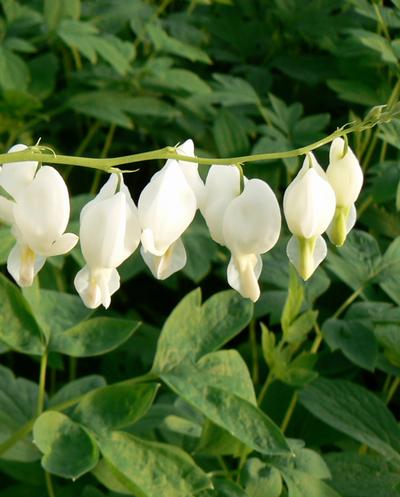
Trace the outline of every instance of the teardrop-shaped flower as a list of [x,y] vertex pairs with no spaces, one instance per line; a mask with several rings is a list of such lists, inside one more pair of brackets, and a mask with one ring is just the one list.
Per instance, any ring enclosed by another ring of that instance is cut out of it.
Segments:
[[244,297],[256,301],[260,295],[260,289],[257,281],[261,273],[262,263],[260,255],[270,250],[276,243],[279,237],[281,225],[281,217],[279,205],[274,193],[267,183],[258,179],[252,179],[245,182],[243,192],[232,200],[226,208],[223,218],[223,233],[224,243],[231,252],[231,258],[227,269],[228,283]]
[[[9,224],[13,224],[13,205],[20,192],[31,183],[35,175],[38,165],[38,161],[22,161],[24,162],[8,163],[4,163],[0,170],[0,185],[13,200],[0,195],[0,220]],[[8,150],[8,153],[19,152],[26,150],[28,147],[22,144],[16,144]]]
[[[62,177],[53,167],[43,166],[38,171],[29,184],[26,179],[27,186],[17,186],[14,190],[15,201],[12,207],[12,230],[17,242],[8,257],[7,266],[9,272],[20,286],[30,286],[35,276],[44,264],[46,257],[59,255],[69,252],[77,243],[78,237],[71,233],[64,233],[69,220],[70,208],[68,190]],[[11,191],[18,181],[14,181]]]
[[325,174],[312,153],[308,153],[300,171],[285,191],[283,203],[285,217],[290,231],[294,235],[290,240],[287,247],[287,252],[289,259],[296,268],[302,278],[307,280],[326,256],[327,252],[326,244],[321,236],[326,230],[333,218],[336,204],[335,193],[326,178]]
[[106,308],[110,306],[111,296],[120,288],[120,278],[116,268],[134,252],[139,244],[141,232],[139,224],[137,209],[132,199],[128,189],[123,182],[122,176],[112,174],[97,196],[82,208],[80,219],[80,242],[83,255],[87,264],[77,273],[74,281],[75,287],[87,307],[95,308],[102,304]]
[[204,200],[200,210],[205,220],[213,240],[222,245],[225,245],[223,230],[223,220],[226,209],[230,202],[240,194],[240,174],[237,166],[225,165],[214,165],[210,167],[206,180],[205,187]]
[[327,231],[329,238],[336,246],[342,246],[348,233],[354,225],[356,220],[356,214],[355,203],[361,190],[363,182],[363,173],[361,167],[357,158],[351,149],[347,146],[342,138],[336,138],[332,143],[330,149],[330,162],[326,172],[327,178],[335,192],[336,198],[336,209],[334,218]]
[[150,182],[141,193],[138,204],[139,219],[142,230],[141,240],[142,244],[141,251],[144,260],[156,278],[164,279],[182,268],[186,263],[186,252],[180,238],[183,233],[193,220],[197,207],[196,195],[187,180],[180,164],[174,160],[169,160],[164,167],[153,176]]

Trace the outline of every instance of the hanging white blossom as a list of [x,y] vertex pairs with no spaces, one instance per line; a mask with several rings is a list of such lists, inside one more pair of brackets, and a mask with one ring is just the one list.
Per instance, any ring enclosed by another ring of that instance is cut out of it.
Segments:
[[162,280],[183,268],[186,263],[186,252],[180,237],[193,220],[197,209],[197,202],[196,195],[186,178],[183,170],[185,166],[174,160],[168,160],[165,166],[154,175],[139,197],[138,206],[139,219],[142,230],[141,243],[142,241],[141,253],[145,262],[155,277]]
[[358,197],[362,187],[363,181],[363,173],[361,167],[357,158],[351,149],[347,146],[342,138],[336,138],[332,143],[330,149],[330,162],[326,172],[327,178],[335,192],[336,198],[336,211],[332,222],[328,228],[327,233],[332,243],[338,246],[342,246],[345,240],[347,235],[354,225],[356,221],[356,209],[354,204]]
[[80,242],[83,255],[87,264],[77,273],[74,281],[75,287],[87,307],[95,308],[102,304],[106,308],[110,306],[111,296],[120,288],[120,279],[117,267],[133,253],[139,245],[141,232],[139,224],[137,209],[126,186],[125,186],[121,175],[112,174],[97,196],[82,209],[80,217]]
[[327,252],[326,244],[321,235],[326,231],[334,216],[336,203],[335,194],[327,179],[325,174],[312,153],[308,153],[300,171],[285,191],[283,203],[284,213],[289,229],[293,235],[289,241],[287,248],[287,252],[289,259],[304,280],[308,279],[326,256]]
[[244,188],[240,194],[240,174],[238,168],[234,166],[212,166],[206,179],[204,203],[202,209],[202,213],[210,230],[213,239],[230,250],[231,256],[227,271],[228,283],[244,297],[256,301],[260,295],[258,281],[262,268],[262,260],[260,255],[271,249],[278,240],[281,226],[281,216],[278,202],[275,195],[267,183],[258,179],[244,180]]

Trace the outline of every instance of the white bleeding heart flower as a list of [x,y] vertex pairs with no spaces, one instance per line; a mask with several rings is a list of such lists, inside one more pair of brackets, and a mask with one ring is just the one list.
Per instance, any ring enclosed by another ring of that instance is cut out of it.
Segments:
[[[177,161],[182,170],[189,185],[192,189],[195,194],[197,201],[198,208],[200,208],[203,202],[204,196],[204,184],[198,172],[198,165],[199,164],[185,161]],[[194,144],[192,140],[188,139],[183,143],[177,146],[176,151],[178,154],[183,155],[190,157],[195,157],[194,150]],[[169,159],[166,163],[166,167],[170,163],[173,159]]]
[[193,220],[197,209],[197,201],[195,193],[189,184],[182,169],[184,167],[174,160],[169,160],[163,168],[154,175],[139,197],[138,207],[139,219],[142,230],[141,240],[142,244],[141,253],[145,262],[155,277],[163,280],[184,267],[186,263],[186,252],[180,237]]
[[213,240],[222,245],[225,245],[223,230],[223,220],[226,209],[230,202],[240,194],[240,174],[237,166],[223,165],[215,165],[210,168],[206,179],[205,186],[204,200],[200,210],[205,220]]
[[356,220],[356,214],[355,203],[361,190],[363,182],[363,173],[361,167],[357,158],[351,149],[347,146],[342,138],[336,138],[332,143],[330,149],[330,162],[326,172],[327,178],[335,192],[336,198],[336,209],[334,218],[327,231],[329,237],[332,243],[338,246],[342,246],[348,233],[354,225]]
[[70,208],[68,190],[62,177],[53,167],[43,166],[34,174],[34,163],[28,163],[28,165],[18,164],[16,168],[21,167],[21,171],[17,172],[15,179],[12,179],[11,165],[3,166],[1,173],[1,183],[3,187],[14,199],[7,207],[11,206],[9,220],[17,243],[10,252],[7,262],[7,268],[9,272],[21,287],[26,287],[31,285],[35,276],[45,263],[46,257],[59,255],[67,253],[76,245],[78,238],[74,233],[64,233],[69,220]]
[[139,244],[141,232],[138,217],[137,209],[126,186],[123,182],[122,176],[112,174],[97,196],[82,208],[80,219],[80,242],[83,255],[87,264],[77,273],[74,281],[75,287],[87,307],[96,308],[101,304],[106,308],[110,306],[111,296],[120,288],[120,279],[117,268],[124,261],[135,251]]
[[326,244],[321,235],[325,232],[332,220],[335,212],[336,202],[335,193],[328,181],[325,174],[312,153],[308,153],[300,171],[285,191],[283,203],[285,217],[290,231],[293,235],[288,244],[287,251],[289,259],[304,280],[308,279],[326,256],[327,252]]
[[243,192],[232,200],[227,206],[224,214],[222,227],[224,243],[231,252],[231,257],[227,271],[228,283],[244,297],[248,298],[255,302],[260,296],[258,281],[262,268],[262,260],[260,255],[270,250],[278,242],[281,226],[281,215],[279,205],[274,193],[267,183],[258,179],[251,179],[245,182]]
[[[38,165],[38,161],[22,161],[24,162],[8,163],[4,163],[0,170],[0,187],[4,189],[10,197],[11,196],[15,200],[20,192],[31,183],[35,175]],[[0,220],[8,224],[12,224],[14,219],[13,216],[13,209],[14,201],[0,195]],[[26,150],[28,147],[22,144],[16,144],[8,150],[8,153],[19,152]]]

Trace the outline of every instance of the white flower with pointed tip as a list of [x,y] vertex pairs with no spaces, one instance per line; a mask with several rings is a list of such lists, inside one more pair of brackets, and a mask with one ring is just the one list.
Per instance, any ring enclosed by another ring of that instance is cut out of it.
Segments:
[[[31,285],[36,274],[44,265],[46,257],[59,255],[69,252],[76,244],[79,238],[73,233],[64,233],[69,220],[70,208],[68,190],[62,177],[53,167],[47,166],[41,167],[31,180],[31,165],[25,168],[24,174],[17,174],[17,179],[13,182],[8,178],[8,187],[15,200],[12,204],[11,218],[12,230],[17,242],[10,253],[7,262],[7,268],[9,272],[21,287],[26,287]],[[7,169],[7,175],[12,175],[12,171]]]
[[138,203],[138,209],[140,225],[143,231],[141,238],[142,245],[141,250],[142,257],[154,276],[158,279],[164,279],[183,268],[186,263],[186,252],[180,237],[193,220],[197,209],[196,195],[187,181],[178,161],[169,160],[163,168],[154,175],[149,183],[141,193]]
[[[15,200],[23,189],[31,183],[35,175],[38,165],[38,161],[22,161],[24,162],[8,163],[4,163],[0,170],[0,187],[2,188]],[[0,195],[0,220],[8,224],[12,224],[14,219],[13,216],[13,201]],[[22,144],[16,144],[8,150],[8,153],[19,152],[26,150],[28,147]]]
[[262,260],[260,255],[270,250],[276,243],[279,237],[281,226],[281,217],[279,205],[274,193],[267,183],[258,179],[252,179],[245,182],[243,192],[232,200],[228,205],[224,214],[222,227],[224,243],[231,252],[231,257],[227,271],[228,283],[244,297],[248,298],[255,302],[260,296],[258,281],[262,268]]
[[287,248],[287,252],[289,259],[304,280],[308,279],[326,256],[327,252],[326,244],[321,235],[326,231],[334,216],[336,203],[335,193],[326,178],[325,174],[312,153],[308,153],[300,171],[285,191],[283,203],[285,217],[289,228],[293,235],[289,241]]
[[214,165],[210,167],[206,180],[205,187],[204,200],[200,210],[205,220],[213,240],[222,245],[226,245],[223,234],[223,220],[226,209],[230,202],[240,194],[240,174],[237,166],[225,165]]
[[123,262],[135,251],[139,244],[141,232],[139,224],[137,209],[126,186],[121,175],[112,174],[97,196],[82,208],[80,219],[80,242],[83,255],[87,264],[77,273],[74,282],[75,287],[87,307],[96,308],[101,304],[107,309],[111,302],[111,296],[120,288],[120,279],[117,268]]
[[347,146],[342,138],[336,138],[332,143],[330,149],[330,162],[326,172],[327,178],[335,192],[336,196],[336,210],[334,218],[327,231],[327,233],[332,243],[338,246],[343,245],[347,235],[354,225],[356,221],[356,209],[354,204],[358,197],[362,187],[363,181],[363,173],[361,167],[357,158],[351,149]]

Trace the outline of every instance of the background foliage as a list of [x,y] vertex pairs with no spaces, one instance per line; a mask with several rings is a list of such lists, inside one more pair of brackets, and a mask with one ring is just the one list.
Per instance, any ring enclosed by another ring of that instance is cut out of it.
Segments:
[[[264,259],[261,300],[254,306],[226,288],[227,252],[210,240],[202,220],[197,218],[184,237],[189,259],[185,269],[164,282],[154,281],[137,255],[125,262],[121,272],[124,283],[109,312],[90,313],[73,293],[72,281],[83,260],[78,248],[70,256],[52,258],[40,274],[40,285],[22,292],[4,276],[0,276],[0,496],[63,496],[212,497],[400,497],[400,428],[393,414],[400,405],[396,393],[400,380],[400,201],[399,122],[394,122],[349,137],[364,169],[367,179],[358,207],[358,227],[341,250],[331,249],[327,260],[306,285],[289,268],[284,248],[287,235]],[[161,147],[194,138],[198,156],[230,156],[290,149],[316,141],[335,128],[364,115],[369,107],[399,100],[400,1],[360,0],[165,0],[161,2],[146,0],[2,0],[0,24],[0,139],[4,152],[15,142],[35,144],[39,138],[60,153],[98,157],[123,155]],[[62,168],[72,196],[71,231],[77,231],[80,207],[97,191],[105,176],[78,168]],[[279,195],[296,172],[300,158],[248,165],[244,174],[266,179]],[[161,164],[145,164],[126,179],[135,197]],[[7,227],[0,227],[0,261],[4,264],[13,241]],[[320,149],[317,157],[326,165],[327,149]],[[47,372],[46,395],[38,385]]]

